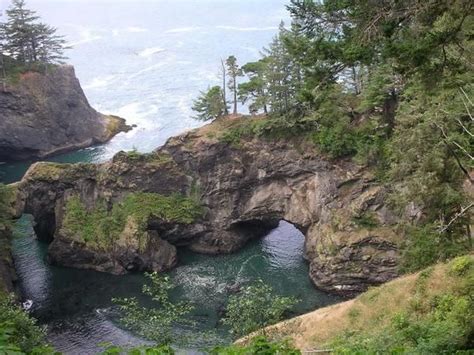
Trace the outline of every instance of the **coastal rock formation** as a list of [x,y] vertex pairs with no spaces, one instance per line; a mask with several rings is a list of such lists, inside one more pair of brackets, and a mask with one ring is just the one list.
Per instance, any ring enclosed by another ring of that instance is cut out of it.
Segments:
[[0,161],[11,161],[29,159],[36,159],[81,148],[108,141],[116,134],[130,129],[122,118],[103,115],[94,110],[89,104],[76,77],[72,66],[57,66],[51,68],[44,74],[36,72],[28,72],[19,75],[16,83],[7,85],[5,91],[0,90]]
[[[230,121],[220,121],[171,139],[162,147],[150,154],[119,153],[108,163],[97,165],[86,164],[64,165],[49,163],[37,163],[31,167],[19,185],[19,209],[32,214],[37,222],[35,229],[39,237],[52,241],[49,251],[49,260],[57,264],[121,273],[131,270],[162,270],[173,266],[176,258],[174,247],[185,246],[196,252],[214,254],[235,252],[250,239],[262,236],[283,220],[290,222],[306,235],[306,257],[310,265],[310,277],[319,288],[340,294],[353,294],[396,277],[398,261],[397,235],[394,231],[394,217],[384,203],[385,191],[368,171],[349,161],[331,161],[317,152],[314,147],[284,140],[244,139],[238,144],[229,144],[219,137],[221,132],[234,122]],[[116,232],[105,234],[101,230],[112,228],[95,225],[93,221],[111,218]],[[147,235],[142,247],[136,245],[141,237],[123,238],[128,227],[128,235]],[[138,225],[132,228],[122,214],[131,217]],[[85,229],[76,226],[78,220],[88,221]],[[102,218],[94,218],[95,213],[103,213]],[[99,240],[112,240],[107,245]]]

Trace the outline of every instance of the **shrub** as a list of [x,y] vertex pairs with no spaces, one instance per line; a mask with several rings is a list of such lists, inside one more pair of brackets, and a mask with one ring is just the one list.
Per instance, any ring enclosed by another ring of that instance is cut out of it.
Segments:
[[45,331],[35,323],[37,321],[27,315],[20,307],[16,305],[13,298],[4,294],[0,294],[0,354],[54,354],[54,350],[45,344]]
[[276,323],[282,319],[286,311],[292,308],[298,301],[292,297],[285,297],[274,295],[272,287],[259,280],[253,284],[245,287],[239,294],[233,295],[229,298],[223,323],[230,326],[232,334],[237,337],[243,336],[272,324]]
[[143,285],[143,293],[151,298],[154,303],[154,307],[152,308],[141,306],[136,298],[115,299],[113,300],[119,307],[122,314],[121,321],[126,327],[134,331],[147,339],[152,340],[161,346],[165,346],[171,343],[182,339],[174,335],[173,328],[177,323],[186,324],[191,323],[186,319],[193,308],[188,302],[171,302],[170,297],[170,292],[174,287],[169,277],[160,275],[156,273],[146,274],[151,283]]
[[328,153],[333,158],[338,158],[353,155],[357,152],[356,147],[356,135],[352,129],[348,124],[340,123],[333,126],[324,126],[317,132],[312,135],[313,142],[319,146],[323,153]]
[[402,247],[402,262],[401,267],[403,272],[411,272],[416,271],[433,264],[462,254],[467,250],[467,246],[464,237],[458,238],[454,235],[446,233],[440,233],[435,225],[430,224],[421,227],[411,226],[407,228],[405,241]]
[[210,351],[210,355],[274,355],[272,354],[279,355],[298,355],[302,353],[292,346],[288,341],[272,342],[262,336],[252,338],[251,343],[245,346],[233,345],[225,347],[218,347]]

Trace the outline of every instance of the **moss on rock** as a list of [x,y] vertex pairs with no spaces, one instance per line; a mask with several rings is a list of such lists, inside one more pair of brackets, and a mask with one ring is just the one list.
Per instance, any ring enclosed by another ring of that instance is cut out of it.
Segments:
[[165,196],[160,194],[139,192],[127,195],[121,202],[116,204],[110,209],[104,199],[100,201],[91,209],[87,209],[78,196],[70,197],[65,206],[65,214],[62,229],[62,234],[96,249],[106,250],[119,241],[127,226],[130,227],[130,222],[134,225],[140,246],[147,241],[141,240],[144,236],[149,219],[153,218],[168,222],[189,224],[196,220],[202,213],[202,209],[194,200],[180,195]]

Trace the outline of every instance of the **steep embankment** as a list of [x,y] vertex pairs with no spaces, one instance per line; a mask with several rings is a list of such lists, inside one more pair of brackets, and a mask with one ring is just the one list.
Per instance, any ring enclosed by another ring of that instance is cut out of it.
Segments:
[[238,145],[226,143],[222,138],[222,133],[239,119],[220,121],[171,139],[153,154],[118,153],[111,162],[99,165],[84,164],[66,165],[39,163],[31,167],[19,185],[19,209],[34,215],[37,223],[36,231],[40,238],[51,240],[49,260],[57,264],[123,274],[130,270],[164,270],[176,264],[176,247],[185,246],[200,253],[226,253],[238,250],[251,238],[262,236],[284,219],[292,223],[306,235],[306,257],[310,265],[310,277],[317,286],[325,290],[347,294],[356,293],[396,277],[398,260],[397,236],[393,229],[394,218],[384,203],[385,191],[369,172],[348,161],[332,162],[322,156],[312,147],[288,141],[254,139],[242,140]]
[[93,109],[89,104],[76,77],[72,66],[56,66],[51,68],[44,74],[36,72],[27,72],[20,75],[16,83],[7,85],[5,91],[0,90],[0,161],[13,161],[17,160],[43,158],[47,156],[82,148],[95,144],[106,142],[118,133],[130,129],[120,117],[102,115]]
[[[473,311],[474,301],[472,297],[474,290],[474,255],[457,258],[446,264],[439,264],[418,273],[402,277],[372,289],[352,300],[318,310],[286,321],[267,328],[261,331],[273,339],[290,338],[296,347],[307,352],[318,350],[331,349],[326,353],[371,353],[406,353],[421,354],[454,353],[458,350],[472,349],[474,332]],[[249,338],[238,341],[244,344]]]

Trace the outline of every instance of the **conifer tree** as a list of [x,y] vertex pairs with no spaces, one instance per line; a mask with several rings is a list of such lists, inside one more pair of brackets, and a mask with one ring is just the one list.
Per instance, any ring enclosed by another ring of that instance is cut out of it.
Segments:
[[257,113],[261,108],[266,115],[268,112],[268,88],[266,75],[268,68],[268,58],[263,58],[256,62],[251,62],[242,66],[242,72],[249,78],[248,82],[243,83],[238,85],[238,93],[240,101],[244,104],[251,100],[249,107],[250,113]]
[[227,110],[227,104],[223,102],[222,98],[223,96],[223,92],[222,88],[218,86],[210,87],[206,92],[201,92],[199,97],[195,100],[192,109],[197,113],[196,120],[206,121],[215,119],[220,117],[226,114]]
[[236,115],[237,113],[237,98],[238,94],[237,77],[242,76],[242,71],[238,64],[237,65],[237,60],[235,56],[231,55],[226,59],[227,72],[230,77],[229,79],[228,86],[231,91],[233,95],[233,114]]
[[26,8],[26,4],[24,0],[13,0],[10,8],[6,10],[7,18],[6,23],[2,25],[2,31],[4,35],[4,52],[22,64],[45,63],[60,63],[64,59],[65,41],[62,36],[57,35],[55,28],[40,22],[40,20],[35,11]]

